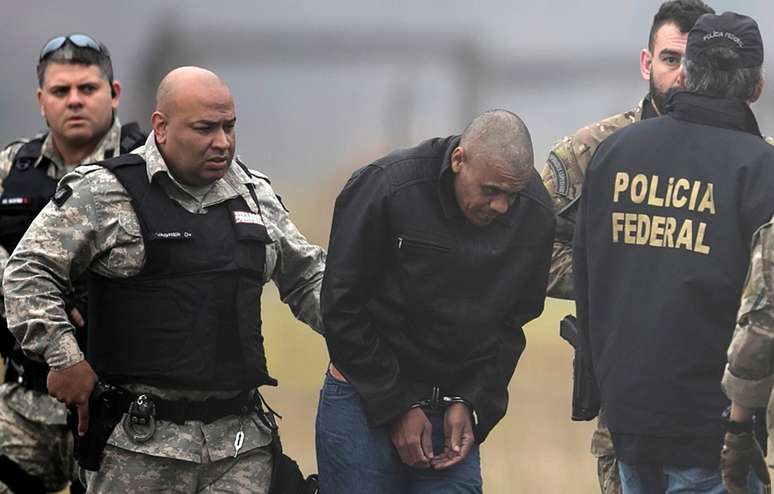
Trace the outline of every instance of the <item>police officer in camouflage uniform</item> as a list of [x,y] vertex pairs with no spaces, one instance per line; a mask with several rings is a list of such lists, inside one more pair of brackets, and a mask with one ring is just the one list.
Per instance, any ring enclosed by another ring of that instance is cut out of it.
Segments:
[[[47,381],[50,394],[78,412],[78,439],[88,445],[89,434],[108,429],[98,471],[85,471],[89,492],[144,492],[155,491],[198,492],[206,488],[223,492],[268,492],[273,461],[271,430],[256,406],[256,386],[276,383],[267,372],[260,327],[260,296],[263,284],[274,279],[284,300],[299,319],[320,331],[319,292],[324,266],[324,250],[309,243],[296,229],[265,177],[235,161],[235,112],[230,90],[215,73],[196,67],[181,67],[170,72],[159,85],[151,133],[144,146],[125,156],[80,168],[63,179],[54,198],[37,217],[9,261],[4,282],[9,326],[26,352],[46,361],[51,368]],[[86,358],[78,346],[61,301],[71,275],[88,274],[90,331]],[[105,406],[89,399],[93,389],[109,389],[107,402],[120,413],[114,423],[91,420]]]
[[[572,273],[572,239],[578,202],[586,168],[598,145],[608,136],[620,129],[638,121],[656,116],[663,112],[667,91],[675,85],[685,47],[688,32],[700,15],[715,11],[699,0],[671,0],[663,3],[654,17],[650,32],[648,46],[640,52],[640,69],[642,77],[649,82],[649,92],[640,103],[627,112],[609,117],[580,129],[573,135],[564,137],[553,146],[549,153],[546,165],[542,173],[544,184],[552,197],[557,215],[557,228],[547,292],[547,296],[564,299],[574,300],[574,291]],[[621,492],[613,445],[602,415],[591,441],[591,453],[598,458],[598,474],[601,491],[606,494],[616,494]]]
[[732,401],[728,414],[723,449],[721,455],[721,470],[726,488],[733,494],[746,494],[746,476],[750,466],[764,482],[770,484],[770,478],[761,449],[754,437],[753,409],[768,406],[769,439],[774,425],[774,395],[772,391],[774,383],[774,217],[768,222],[759,228],[753,239],[750,265],[738,315],[736,328],[728,352],[728,362],[723,378],[722,384],[726,394]]
[[[41,52],[37,69],[39,84],[37,99],[50,131],[27,141],[16,141],[0,152],[0,274],[9,255],[34,218],[55,191],[57,181],[79,164],[93,162],[126,152],[145,140],[135,123],[122,128],[116,114],[122,85],[114,79],[110,56],[104,45],[83,33],[68,36],[57,36],[45,44]],[[4,384],[0,386],[0,493],[9,487],[18,492],[56,491],[65,487],[70,477],[72,458],[71,438],[65,427],[66,408],[47,395],[45,381],[48,368],[24,356],[18,347],[14,349],[13,338],[3,327],[0,332],[3,343],[2,354],[8,360]],[[74,307],[69,307],[74,325],[84,327],[83,315]]]

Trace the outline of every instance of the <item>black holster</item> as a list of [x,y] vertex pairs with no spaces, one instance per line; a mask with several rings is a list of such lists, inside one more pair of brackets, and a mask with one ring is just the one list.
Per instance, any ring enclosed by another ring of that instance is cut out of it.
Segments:
[[68,423],[74,438],[74,456],[80,466],[86,470],[95,471],[99,470],[102,454],[108,439],[116,426],[121,420],[126,407],[122,406],[128,400],[127,391],[98,381],[89,399],[89,421],[87,433],[81,438],[78,434],[78,415],[76,410],[71,410],[68,414]]
[[283,453],[276,420],[277,415],[266,403],[261,395],[256,390],[256,408],[263,423],[270,428],[272,436],[271,446],[273,459],[273,464],[270,485],[269,494],[318,494],[318,476],[314,474],[304,478],[296,461]]
[[573,384],[571,420],[576,421],[589,421],[594,419],[599,413],[601,399],[594,375],[590,355],[579,335],[576,318],[569,314],[560,322],[560,336],[573,346],[574,350],[573,367]]

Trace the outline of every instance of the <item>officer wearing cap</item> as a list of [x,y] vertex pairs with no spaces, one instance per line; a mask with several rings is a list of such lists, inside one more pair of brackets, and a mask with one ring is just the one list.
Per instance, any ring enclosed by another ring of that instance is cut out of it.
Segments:
[[[582,337],[588,345],[618,460],[623,492],[722,492],[718,454],[726,425],[721,413],[729,405],[719,386],[749,257],[749,246],[754,232],[774,213],[774,149],[764,141],[748,104],[758,99],[762,89],[763,44],[755,20],[733,13],[702,15],[689,34],[678,89],[668,96],[665,116],[636,123],[608,137],[598,148],[588,167],[575,230],[574,268],[577,314]],[[756,493],[761,483],[749,473],[749,485]]]
[[[41,50],[37,68],[38,83],[37,100],[49,130],[29,140],[12,142],[0,154],[0,268],[4,268],[8,257],[34,218],[54,193],[57,181],[80,164],[94,162],[127,152],[143,142],[144,137],[136,123],[122,126],[116,114],[122,87],[113,77],[110,54],[104,45],[85,33],[53,37]],[[0,388],[0,480],[16,492],[33,492],[54,491],[64,488],[70,478],[72,459],[71,439],[65,425],[66,409],[46,394],[47,366],[25,356],[5,327],[4,317],[0,334],[0,349],[7,362],[5,382]],[[84,330],[84,292],[82,288],[68,287],[67,307],[74,324]]]
[[[640,103],[624,113],[608,117],[579,129],[576,133],[560,140],[551,148],[542,176],[545,185],[551,195],[557,215],[557,231],[554,244],[547,296],[572,300],[574,296],[572,273],[572,238],[585,170],[599,144],[612,133],[633,123],[663,114],[668,92],[675,84],[679,72],[688,33],[700,16],[715,11],[700,0],[670,0],[663,3],[653,17],[647,47],[641,50],[639,59],[640,75],[649,83],[649,90]],[[621,490],[611,437],[604,425],[604,410],[591,440],[591,453],[598,458],[598,474],[601,491],[606,494],[619,494]],[[584,420],[589,420],[594,417],[588,416]]]

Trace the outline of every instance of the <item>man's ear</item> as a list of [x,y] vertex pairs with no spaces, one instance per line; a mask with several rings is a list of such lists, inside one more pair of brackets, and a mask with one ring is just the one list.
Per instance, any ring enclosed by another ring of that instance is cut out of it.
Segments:
[[757,101],[760,97],[762,95],[763,89],[765,85],[765,82],[762,78],[756,85],[750,98],[748,102],[749,103],[753,103]]
[[160,144],[164,144],[167,138],[168,120],[167,116],[163,113],[159,111],[155,111],[151,117],[151,127],[153,131],[156,141]]
[[38,88],[36,94],[36,98],[40,108],[40,113],[43,118],[46,119],[46,116],[44,107],[42,102],[43,94],[43,90],[40,88]]
[[451,162],[450,164],[451,168],[454,173],[459,173],[462,167],[462,164],[465,158],[465,152],[463,147],[459,146],[453,150],[450,160]]
[[118,109],[122,87],[119,81],[114,80],[110,87],[111,91],[112,107],[114,111]]
[[642,48],[640,55],[640,67],[641,75],[644,80],[649,81],[651,76],[652,68],[652,53],[646,48]]

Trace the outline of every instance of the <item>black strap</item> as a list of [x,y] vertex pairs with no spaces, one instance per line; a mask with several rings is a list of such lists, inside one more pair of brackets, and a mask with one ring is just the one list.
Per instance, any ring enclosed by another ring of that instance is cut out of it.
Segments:
[[147,136],[140,128],[138,123],[134,122],[121,125],[120,144],[120,154],[128,153],[145,143]]
[[44,485],[40,478],[31,475],[26,472],[15,462],[4,455],[0,455],[0,479],[12,492],[17,493],[45,494],[49,491]]
[[250,392],[244,392],[236,397],[222,400],[210,399],[203,401],[192,401],[180,400],[176,401],[160,400],[153,400],[156,405],[156,419],[173,422],[177,424],[183,424],[188,420],[197,420],[207,424],[224,417],[231,415],[243,415],[249,413],[252,403]]
[[[155,419],[172,422],[181,425],[190,420],[201,421],[206,424],[230,415],[243,415],[252,410],[253,403],[252,391],[246,391],[231,399],[210,399],[202,401],[174,400],[163,400],[151,395],[146,395],[155,406]],[[127,392],[113,398],[113,403],[121,410],[128,411],[130,406],[141,394]]]

